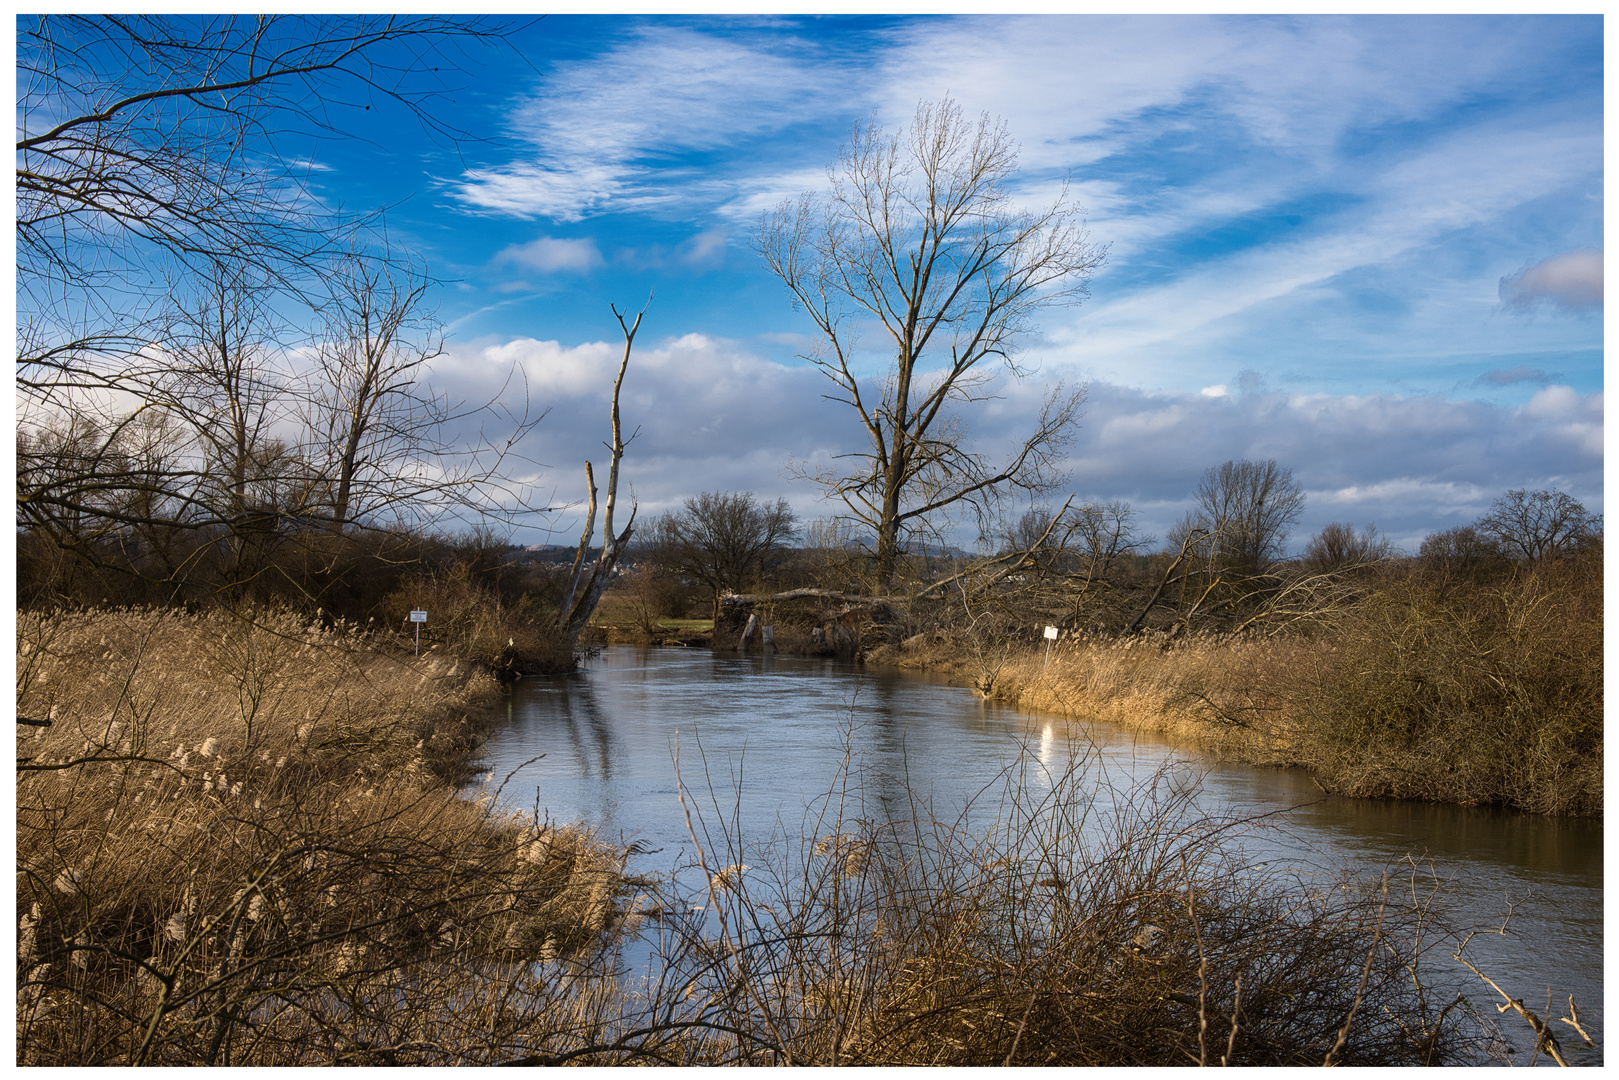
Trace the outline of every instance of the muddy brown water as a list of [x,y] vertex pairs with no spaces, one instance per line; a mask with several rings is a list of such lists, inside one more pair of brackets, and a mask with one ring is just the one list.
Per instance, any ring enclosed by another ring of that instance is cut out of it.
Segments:
[[[636,870],[664,873],[692,853],[691,835],[677,794],[676,749],[687,798],[716,845],[726,827],[753,842],[814,836],[835,786],[846,817],[882,821],[913,814],[920,800],[940,819],[973,821],[1011,766],[1036,788],[1082,755],[1100,805],[1144,797],[1149,785],[1193,785],[1197,805],[1210,815],[1261,819],[1241,840],[1247,858],[1306,874],[1409,872],[1411,856],[1440,880],[1451,916],[1464,923],[1495,927],[1510,907],[1509,933],[1478,936],[1467,952],[1472,961],[1534,1011],[1564,1016],[1572,992],[1586,1030],[1603,1043],[1603,829],[1600,821],[1552,818],[1486,809],[1324,797],[1305,774],[1214,762],[1166,742],[1101,725],[1087,725],[1011,709],[929,675],[860,669],[831,659],[719,656],[704,650],[610,646],[572,675],[519,681],[506,704],[510,720],[484,747],[485,783],[511,808],[536,811],[554,821],[584,821],[608,839],[641,842]],[[1587,1049],[1567,1025],[1555,1024],[1571,1064],[1600,1064],[1603,1052]],[[1522,1022],[1510,1016],[1500,1022],[1527,1062],[1532,1040]],[[1456,983],[1477,1003],[1489,1002],[1495,993],[1459,968]]]

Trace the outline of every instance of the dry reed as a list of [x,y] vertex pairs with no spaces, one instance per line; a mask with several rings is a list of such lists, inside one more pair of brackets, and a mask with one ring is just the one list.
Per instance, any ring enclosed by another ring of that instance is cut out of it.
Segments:
[[1323,789],[1336,794],[1503,806],[1539,813],[1600,815],[1602,808],[1602,640],[1600,608],[1558,582],[1530,575],[1465,596],[1436,598],[1419,582],[1387,587],[1327,630],[1268,638],[1219,635],[1066,638],[1050,649],[1013,642],[996,650],[951,639],[916,641],[887,659],[956,675],[989,695],[1027,708],[1163,734],[1221,755],[1257,764],[1307,767]]
[[496,687],[488,675],[434,653],[414,661],[377,653],[351,626],[322,627],[285,612],[194,615],[154,609],[19,615],[18,911],[19,915],[18,1061],[27,1065],[445,1063],[518,1052],[534,1014],[578,993],[534,987],[533,963],[542,958],[586,959],[599,951],[622,887],[621,860],[582,834],[460,798],[444,779],[476,744],[479,714]]

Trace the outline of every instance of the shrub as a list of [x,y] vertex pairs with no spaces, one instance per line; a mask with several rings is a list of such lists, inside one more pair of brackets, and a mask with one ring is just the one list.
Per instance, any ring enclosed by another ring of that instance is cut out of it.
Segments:
[[1602,630],[1599,558],[1586,556],[1524,568],[1504,580],[1461,587],[1420,575],[1391,583],[1362,604],[1312,670],[1302,671],[1294,686],[1290,711],[1299,755],[1326,788],[1340,793],[1501,804],[1537,812],[1599,814],[1602,806]]

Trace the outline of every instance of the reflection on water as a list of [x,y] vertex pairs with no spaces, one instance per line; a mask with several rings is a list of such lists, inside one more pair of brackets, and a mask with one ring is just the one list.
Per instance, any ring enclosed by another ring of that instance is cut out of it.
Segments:
[[[860,671],[838,661],[782,657],[717,657],[704,650],[650,650],[623,646],[609,648],[578,674],[518,683],[511,704],[511,724],[489,742],[484,757],[495,784],[517,769],[504,791],[505,801],[561,821],[584,820],[612,839],[637,839],[653,850],[639,870],[669,869],[692,844],[677,794],[676,769],[704,825],[755,841],[820,835],[816,815],[831,813],[874,821],[903,821],[928,809],[940,819],[987,823],[994,815],[1004,770],[1017,764],[1023,781],[1040,788],[1081,758],[1099,810],[1128,808],[1167,767],[1184,782],[1199,779],[1198,806],[1211,816],[1264,818],[1242,841],[1248,858],[1306,873],[1332,874],[1346,865],[1374,873],[1397,867],[1408,854],[1425,855],[1465,920],[1494,923],[1513,904],[1515,935],[1477,938],[1468,951],[1477,963],[1532,1008],[1544,1011],[1547,979],[1553,981],[1556,1017],[1574,992],[1584,1025],[1600,1040],[1602,1012],[1602,827],[1599,821],[1552,819],[1485,809],[1325,798],[1304,774],[1205,762],[1159,741],[1011,710],[928,676]],[[1491,992],[1475,983],[1467,991],[1481,1003]],[[1575,1049],[1570,1059],[1593,1064],[1597,1056]]]

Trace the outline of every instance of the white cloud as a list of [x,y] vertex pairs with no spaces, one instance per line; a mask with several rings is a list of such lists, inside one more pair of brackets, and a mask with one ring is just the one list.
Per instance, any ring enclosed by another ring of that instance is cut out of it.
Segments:
[[827,104],[857,93],[861,74],[825,56],[802,56],[794,38],[775,38],[763,47],[743,39],[662,25],[637,29],[627,41],[587,60],[558,64],[514,111],[513,134],[534,146],[533,154],[506,165],[470,170],[447,187],[471,207],[516,216],[575,220],[611,205],[616,209],[641,208],[707,193],[717,203],[729,192],[714,193],[716,161],[708,162],[703,171],[678,166],[670,156],[693,151],[716,152],[748,138],[821,116]]
[[1518,313],[1526,313],[1545,306],[1573,313],[1600,311],[1603,305],[1603,257],[1602,252],[1588,249],[1575,249],[1546,259],[1500,280],[1499,295],[1503,308]]
[[1515,30],[1480,19],[1391,19],[1081,16],[985,17],[918,22],[902,32],[897,47],[879,60],[883,81],[876,89],[886,123],[906,122],[917,100],[954,93],[968,109],[1005,117],[1024,145],[1024,165],[1035,169],[1076,167],[1087,157],[1155,136],[1166,126],[1189,121],[1173,111],[1194,104],[1198,121],[1211,115],[1234,119],[1253,138],[1319,154],[1324,167],[1347,127],[1415,120],[1486,91],[1499,92],[1513,85],[1525,66],[1519,25]]
[[1549,387],[1524,406],[1515,408],[1434,396],[1368,395],[1296,395],[1268,392],[1212,397],[1197,393],[1150,394],[1107,384],[1093,384],[1086,419],[1070,457],[1074,489],[1090,499],[1118,498],[1164,508],[1150,524],[1160,534],[1186,506],[1201,470],[1226,460],[1274,458],[1292,469],[1309,494],[1301,538],[1333,519],[1375,523],[1411,547],[1429,531],[1471,521],[1501,492],[1511,487],[1562,487],[1600,512],[1603,474],[1602,393],[1581,394],[1566,387]]
[[497,254],[493,261],[495,265],[516,265],[530,268],[545,273],[572,272],[584,272],[600,268],[605,262],[594,239],[562,239],[541,237],[525,244],[509,246]]
[[[1565,125],[1507,131],[1491,123],[1434,139],[1367,182],[1364,204],[1353,213],[1323,220],[1305,235],[1196,262],[1190,271],[1151,286],[1111,296],[1100,281],[1094,299],[1066,326],[1050,325],[1049,336],[1103,377],[1157,381],[1159,385],[1188,386],[1196,378],[1199,349],[1215,339],[1252,329],[1240,317],[1256,314],[1265,304],[1306,291],[1359,268],[1384,266],[1464,228],[1482,226],[1535,199],[1567,189],[1601,162],[1592,144],[1601,134]],[[1503,138],[1514,145],[1523,162],[1511,169],[1493,168]],[[1171,344],[1192,363],[1184,367],[1170,363],[1163,346]],[[1157,356],[1143,364],[1143,353]]]
[[640,271],[653,270],[709,270],[723,265],[729,245],[729,235],[724,229],[709,229],[698,233],[676,246],[654,245],[643,248],[623,248],[615,250],[612,257],[614,264]]
[[[1582,394],[1563,386],[1547,387],[1521,408],[1432,396],[1290,394],[1257,389],[1215,397],[1196,392],[1154,394],[1106,383],[1093,383],[1080,429],[1069,452],[1070,490],[1083,499],[1130,501],[1142,511],[1144,527],[1161,536],[1187,507],[1201,471],[1231,458],[1277,458],[1306,487],[1309,502],[1296,542],[1333,520],[1377,523],[1398,542],[1413,548],[1427,532],[1473,520],[1501,490],[1559,486],[1601,512],[1603,394]],[[829,512],[815,487],[787,477],[787,460],[826,462],[860,446],[861,432],[848,408],[822,398],[830,385],[816,369],[771,363],[737,342],[692,333],[676,339],[637,345],[621,401],[626,429],[639,432],[626,457],[625,480],[645,512],[658,512],[702,491],[750,490],[765,498],[786,497],[803,516]],[[471,401],[496,392],[514,364],[525,374],[532,406],[552,408],[523,453],[545,466],[541,482],[564,500],[574,497],[584,459],[603,461],[609,395],[623,343],[607,341],[569,345],[527,338],[455,350],[440,361],[435,379]],[[1033,422],[1047,387],[1034,379],[997,386],[995,400],[966,414],[973,447],[990,456],[1002,456]],[[506,404],[516,408],[519,383],[513,383]]]

